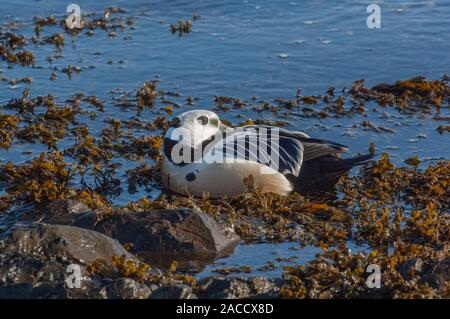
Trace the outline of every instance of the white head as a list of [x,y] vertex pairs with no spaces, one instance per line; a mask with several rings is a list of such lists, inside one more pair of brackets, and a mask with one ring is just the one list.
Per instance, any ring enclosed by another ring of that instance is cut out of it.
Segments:
[[181,143],[192,148],[195,148],[199,146],[206,140],[215,135],[220,128],[221,124],[218,116],[214,112],[207,110],[193,110],[182,113],[173,120],[169,122],[169,127],[164,138]]

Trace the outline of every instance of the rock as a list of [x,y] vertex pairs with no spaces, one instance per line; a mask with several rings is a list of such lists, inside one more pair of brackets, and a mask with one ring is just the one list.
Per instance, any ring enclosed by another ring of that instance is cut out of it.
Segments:
[[46,299],[67,298],[67,293],[63,284],[53,283],[55,284],[43,284],[34,286],[31,284],[14,284],[0,285],[0,299],[37,299],[39,298]]
[[104,299],[113,298],[107,293],[107,289],[110,279],[103,279],[92,276],[91,277],[83,276],[83,280],[79,289],[75,288],[71,289],[67,288],[67,286],[64,286],[67,294],[67,298],[74,299]]
[[96,213],[85,206],[72,200],[56,200],[48,205],[42,220],[47,223],[70,225],[97,231],[118,240],[122,244],[132,244],[131,252],[139,255],[151,265],[168,268],[173,261],[177,261],[179,270],[195,272],[201,271],[205,265],[211,263],[214,259],[224,257],[233,252],[234,248],[240,240],[233,228],[217,221],[209,215],[196,210],[188,209],[158,210],[138,213],[132,212],[119,213],[99,220]]
[[56,224],[71,225],[75,223],[77,219],[79,219],[81,215],[89,212],[90,210],[87,206],[82,203],[81,202],[69,199],[58,199],[53,201],[46,207],[43,221],[47,223]]
[[70,199],[56,199],[51,202],[47,207],[47,208],[51,214],[55,216],[70,215],[78,214],[86,212],[90,210],[86,205],[78,201]]
[[[131,252],[137,254],[153,265],[168,267],[174,260],[178,261],[180,267],[194,260],[201,263],[210,263],[216,258],[224,257],[231,253],[240,240],[232,228],[218,222],[209,215],[189,209],[175,209],[173,210],[160,210],[138,213],[121,213],[107,218],[95,226],[94,230],[103,233],[116,239],[123,244],[132,243]],[[90,227],[90,218],[85,218],[76,224],[81,227]]]
[[86,265],[93,262],[97,259],[104,259],[109,266],[114,255],[124,255],[128,258],[136,258],[125,250],[118,241],[98,232],[71,226],[42,224],[38,223],[30,225],[22,225],[18,224],[4,240],[0,243],[1,251],[1,255],[8,254],[19,256],[25,256],[29,258],[47,257],[73,261],[76,263]]
[[2,200],[0,200],[0,211],[5,210],[10,206],[7,204],[7,203]]
[[182,284],[172,284],[174,285],[169,285],[163,286],[157,289],[151,294],[150,298],[153,299],[197,299],[197,296],[193,293],[192,288],[186,285]]
[[126,212],[109,216],[99,221],[95,212],[91,211],[83,205],[71,200],[57,200],[50,204],[43,220],[47,222],[70,225],[97,231],[118,240],[122,244],[133,244],[131,252],[140,255],[147,263],[165,268],[169,267],[174,260],[178,262],[179,269],[196,272],[204,268],[205,264],[211,263],[214,259],[224,257],[233,252],[234,248],[240,240],[233,228],[217,221],[211,216],[196,210],[188,209],[158,210],[138,213],[132,212]]
[[[89,216],[96,219],[96,214],[84,204],[78,201],[70,199],[57,199],[50,202],[44,207],[36,209],[34,207],[26,209],[20,213],[20,220],[27,222],[34,222],[38,221],[50,224],[69,225],[74,225],[85,215]],[[91,222],[94,226],[95,220]]]
[[203,286],[203,288],[198,294],[200,298],[215,299],[230,299],[253,298],[271,298],[278,297],[280,288],[282,284],[282,280],[276,280],[263,277],[253,277],[249,278],[239,277],[210,277],[204,279],[198,283],[199,286]]
[[152,292],[151,288],[132,279],[128,278],[119,278],[109,285],[107,287],[107,293],[110,298],[133,299],[147,299]]
[[[129,259],[137,259],[129,253],[116,241],[102,234],[85,229],[69,226],[41,224],[26,225],[16,224],[8,234],[4,234],[0,242],[0,297],[17,298],[60,298],[83,297],[98,298],[107,297],[104,290],[105,282],[87,273],[85,266],[99,258],[104,260],[107,266],[111,266],[113,255],[124,255]],[[66,284],[66,278],[75,272],[67,266],[72,265],[79,266],[81,282],[81,288],[68,288]]]

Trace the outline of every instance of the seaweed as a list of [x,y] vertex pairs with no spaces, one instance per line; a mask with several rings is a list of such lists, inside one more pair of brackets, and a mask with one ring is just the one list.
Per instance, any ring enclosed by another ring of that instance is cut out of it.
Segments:
[[130,278],[142,283],[147,280],[149,275],[149,270],[152,268],[148,264],[139,260],[129,259],[124,255],[119,256],[115,254],[112,258],[111,266],[108,265],[104,259],[98,259],[87,266],[86,269],[90,274],[98,274],[105,277],[110,278]]
[[183,20],[179,20],[177,24],[172,24],[170,25],[170,29],[173,34],[178,32],[179,36],[182,36],[183,34],[187,34],[189,33],[191,28],[191,24],[190,20],[186,20],[183,24]]

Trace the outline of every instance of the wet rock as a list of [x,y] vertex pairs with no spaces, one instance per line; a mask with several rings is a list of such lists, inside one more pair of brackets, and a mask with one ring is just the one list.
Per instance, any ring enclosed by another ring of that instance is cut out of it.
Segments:
[[115,240],[97,232],[72,226],[42,224],[25,225],[17,224],[9,235],[1,241],[0,246],[2,255],[23,256],[34,258],[43,256],[51,258],[57,258],[63,260],[71,260],[80,264],[88,264],[98,259],[104,259],[107,263],[111,263],[111,260],[114,255],[120,255],[124,254],[128,258],[135,258],[129,253]]
[[[101,279],[93,277],[86,272],[86,265],[93,262],[98,258],[104,260],[107,265],[111,265],[113,255],[125,255],[128,259],[136,258],[129,253],[116,241],[102,234],[85,229],[69,226],[41,224],[26,225],[16,224],[8,234],[4,234],[0,241],[0,297],[17,298],[63,298],[80,297],[99,298],[106,297],[104,289],[105,284]],[[79,266],[81,288],[68,288],[65,280],[75,271],[67,267],[70,265]]]
[[[50,224],[67,225],[74,225],[81,219],[89,216],[93,219],[96,218],[96,214],[84,204],[78,201],[70,199],[57,199],[50,202],[45,207],[37,209],[34,206],[25,208],[20,215],[21,221],[34,222],[38,221]],[[91,224],[94,225],[95,221],[94,219]]]
[[70,199],[57,199],[53,201],[47,206],[47,207],[53,215],[67,215],[78,214],[86,212],[90,210],[86,205],[78,201]]
[[10,206],[2,200],[0,200],[0,211],[5,210]]
[[152,289],[147,286],[136,281],[130,278],[121,278],[114,280],[114,282],[107,286],[107,294],[110,298],[133,299],[147,299],[150,295],[152,293]]
[[203,287],[198,294],[200,298],[213,299],[229,299],[252,298],[275,298],[279,296],[279,291],[282,284],[282,280],[277,280],[261,277],[253,277],[249,278],[237,277],[230,278],[220,277],[209,277],[199,282],[199,286],[203,286]]
[[75,223],[77,219],[79,219],[81,215],[89,212],[90,210],[87,206],[80,202],[75,200],[67,199],[58,199],[53,201],[46,207],[45,212],[44,220],[46,223],[57,224],[71,225]]
[[229,255],[240,240],[239,236],[235,234],[233,227],[220,223],[210,216],[199,211],[190,209],[158,210],[137,213],[133,212],[125,212],[110,216],[99,221],[95,212],[91,211],[82,204],[78,205],[74,201],[60,200],[51,203],[48,207],[44,221],[53,223],[71,225],[97,231],[118,240],[122,244],[132,244],[131,252],[139,255],[151,264],[166,268],[175,260],[178,262],[178,269],[196,272],[202,269],[204,265],[211,262],[216,258],[220,258]]
[[[89,277],[83,276],[82,284],[80,288],[74,288],[70,289],[64,286],[67,294],[67,298],[74,299],[107,299],[112,298],[108,293],[107,289],[110,279],[104,279],[94,276]],[[84,267],[83,272],[84,274]]]
[[197,296],[193,293],[192,288],[186,285],[182,284],[172,284],[174,285],[169,285],[163,286],[159,288],[152,293],[150,297],[152,299],[197,299]]
[[215,259],[228,256],[241,239],[235,233],[233,227],[220,223],[210,216],[199,211],[190,209],[158,210],[137,213],[135,212],[124,212],[109,216],[100,220],[94,211],[90,211],[87,207],[72,200],[55,200],[47,208],[43,220],[48,223],[71,225],[100,232],[118,240],[122,244],[132,244],[130,251],[140,256],[151,265],[168,268],[173,261],[177,261],[179,270],[198,272]]
[[[98,231],[118,240],[123,244],[132,243],[131,252],[137,254],[153,265],[168,267],[175,259],[181,268],[193,260],[203,263],[209,263],[215,259],[226,256],[232,252],[240,239],[232,228],[218,222],[210,216],[201,212],[188,209],[176,209],[174,210],[160,210],[138,213],[121,213],[107,218],[95,226],[94,230]],[[87,228],[91,222],[89,217],[76,225]]]
[[67,298],[67,293],[65,288],[63,284],[54,283],[52,284],[46,284],[36,285],[21,283],[23,284],[9,284],[0,286],[0,299],[36,299],[40,298],[47,299],[56,299]]

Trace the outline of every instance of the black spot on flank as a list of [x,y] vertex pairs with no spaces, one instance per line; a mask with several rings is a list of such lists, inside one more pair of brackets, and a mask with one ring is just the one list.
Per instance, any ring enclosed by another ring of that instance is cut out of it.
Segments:
[[185,177],[188,182],[191,182],[195,180],[196,178],[195,174],[192,172],[188,174],[185,176]]

